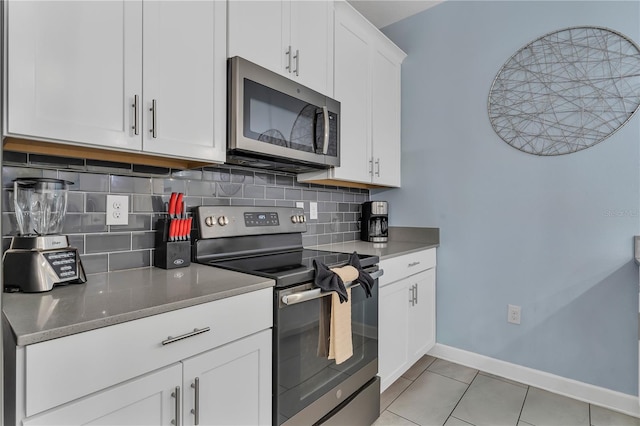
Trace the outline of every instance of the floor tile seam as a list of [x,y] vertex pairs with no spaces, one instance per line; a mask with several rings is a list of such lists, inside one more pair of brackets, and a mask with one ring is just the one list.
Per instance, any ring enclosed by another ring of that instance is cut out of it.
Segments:
[[[415,380],[404,378],[412,383],[407,386],[390,402],[385,409],[386,410],[404,393],[410,388],[415,381]],[[393,413],[396,414],[398,413]]]
[[445,375],[440,373],[428,370],[425,370],[425,372],[427,372],[441,376],[455,381],[459,383],[466,384],[464,385],[470,386],[471,382],[473,382],[477,376],[479,372],[477,371],[470,383],[467,383],[462,381]]
[[529,424],[521,419],[522,414],[528,395],[530,388],[530,386],[527,386],[526,389],[525,396],[522,402],[522,403],[518,417],[517,421],[519,422],[522,421],[525,423]]
[[471,423],[470,422],[459,418],[452,415],[450,415],[449,418],[454,418],[460,421],[468,424],[472,426],[476,426],[475,424]]
[[[467,385],[467,387],[455,405],[452,409],[447,418],[447,419],[452,416],[452,414],[460,403],[468,391],[470,387],[470,383],[465,385]],[[473,382],[479,373],[477,371],[476,374],[472,380],[471,382]],[[458,419],[464,421],[466,420]],[[443,376],[441,377],[445,377],[447,376]],[[463,383],[465,382],[461,382],[459,383]],[[454,380],[456,379],[451,379]]]
[[389,409],[385,410],[411,423],[412,424],[417,425],[415,426],[420,426],[420,424],[418,423],[416,423],[409,419]]
[[491,378],[502,381],[502,382],[516,386],[529,389],[527,388],[530,386],[524,383],[505,378],[488,372],[483,371],[479,371],[479,374],[483,375],[483,376]]

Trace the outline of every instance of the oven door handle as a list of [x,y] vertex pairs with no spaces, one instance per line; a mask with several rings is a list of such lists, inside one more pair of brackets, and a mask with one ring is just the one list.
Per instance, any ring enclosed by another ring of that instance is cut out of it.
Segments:
[[[301,292],[282,296],[281,300],[283,304],[290,306],[296,304],[319,298],[324,297],[331,294],[333,292],[323,292],[319,287],[314,289],[308,290]],[[373,279],[377,279],[383,275],[384,271],[380,269],[376,271],[371,273],[370,275]],[[344,284],[346,289],[354,288],[360,285],[359,283],[355,282],[349,282]]]

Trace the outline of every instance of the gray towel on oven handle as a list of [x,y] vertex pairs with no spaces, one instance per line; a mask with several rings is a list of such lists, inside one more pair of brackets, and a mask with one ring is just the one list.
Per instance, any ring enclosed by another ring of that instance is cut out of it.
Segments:
[[315,285],[325,291],[334,291],[339,295],[340,303],[342,303],[348,300],[348,295],[344,283],[341,278],[321,262],[319,262],[314,259],[313,263],[315,271],[314,282]]
[[350,256],[349,260],[349,264],[358,270],[359,274],[358,278],[355,281],[361,285],[365,291],[367,298],[372,296],[372,288],[375,283],[375,281],[368,272],[364,271],[360,263],[359,258],[355,250]]

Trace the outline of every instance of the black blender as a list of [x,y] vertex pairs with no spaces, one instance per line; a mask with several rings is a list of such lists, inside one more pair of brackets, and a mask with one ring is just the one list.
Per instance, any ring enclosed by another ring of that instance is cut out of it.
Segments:
[[68,236],[59,234],[63,228],[67,205],[67,193],[69,182],[64,180],[47,178],[19,178],[14,181],[13,195],[16,218],[20,234],[13,237],[10,247],[3,256],[4,288],[8,291],[42,292],[51,290],[55,284],[86,283],[86,277],[77,249],[69,246]]

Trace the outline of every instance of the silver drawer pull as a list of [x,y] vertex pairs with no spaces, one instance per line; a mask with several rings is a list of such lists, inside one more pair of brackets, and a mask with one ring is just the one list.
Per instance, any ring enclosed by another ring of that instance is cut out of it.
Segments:
[[177,386],[174,391],[173,393],[172,391],[171,397],[175,398],[176,401],[175,406],[175,419],[171,420],[171,424],[175,426],[180,426],[181,424],[180,420],[181,412],[181,406],[180,408],[181,400],[181,391],[180,386]]
[[410,263],[409,262],[408,267],[413,267],[418,265],[421,263],[418,261]]
[[181,340],[201,334],[210,331],[210,327],[204,327],[206,328],[199,329],[195,329],[191,332],[176,337],[168,336],[167,340],[162,341],[162,346],[173,343],[177,341]]

